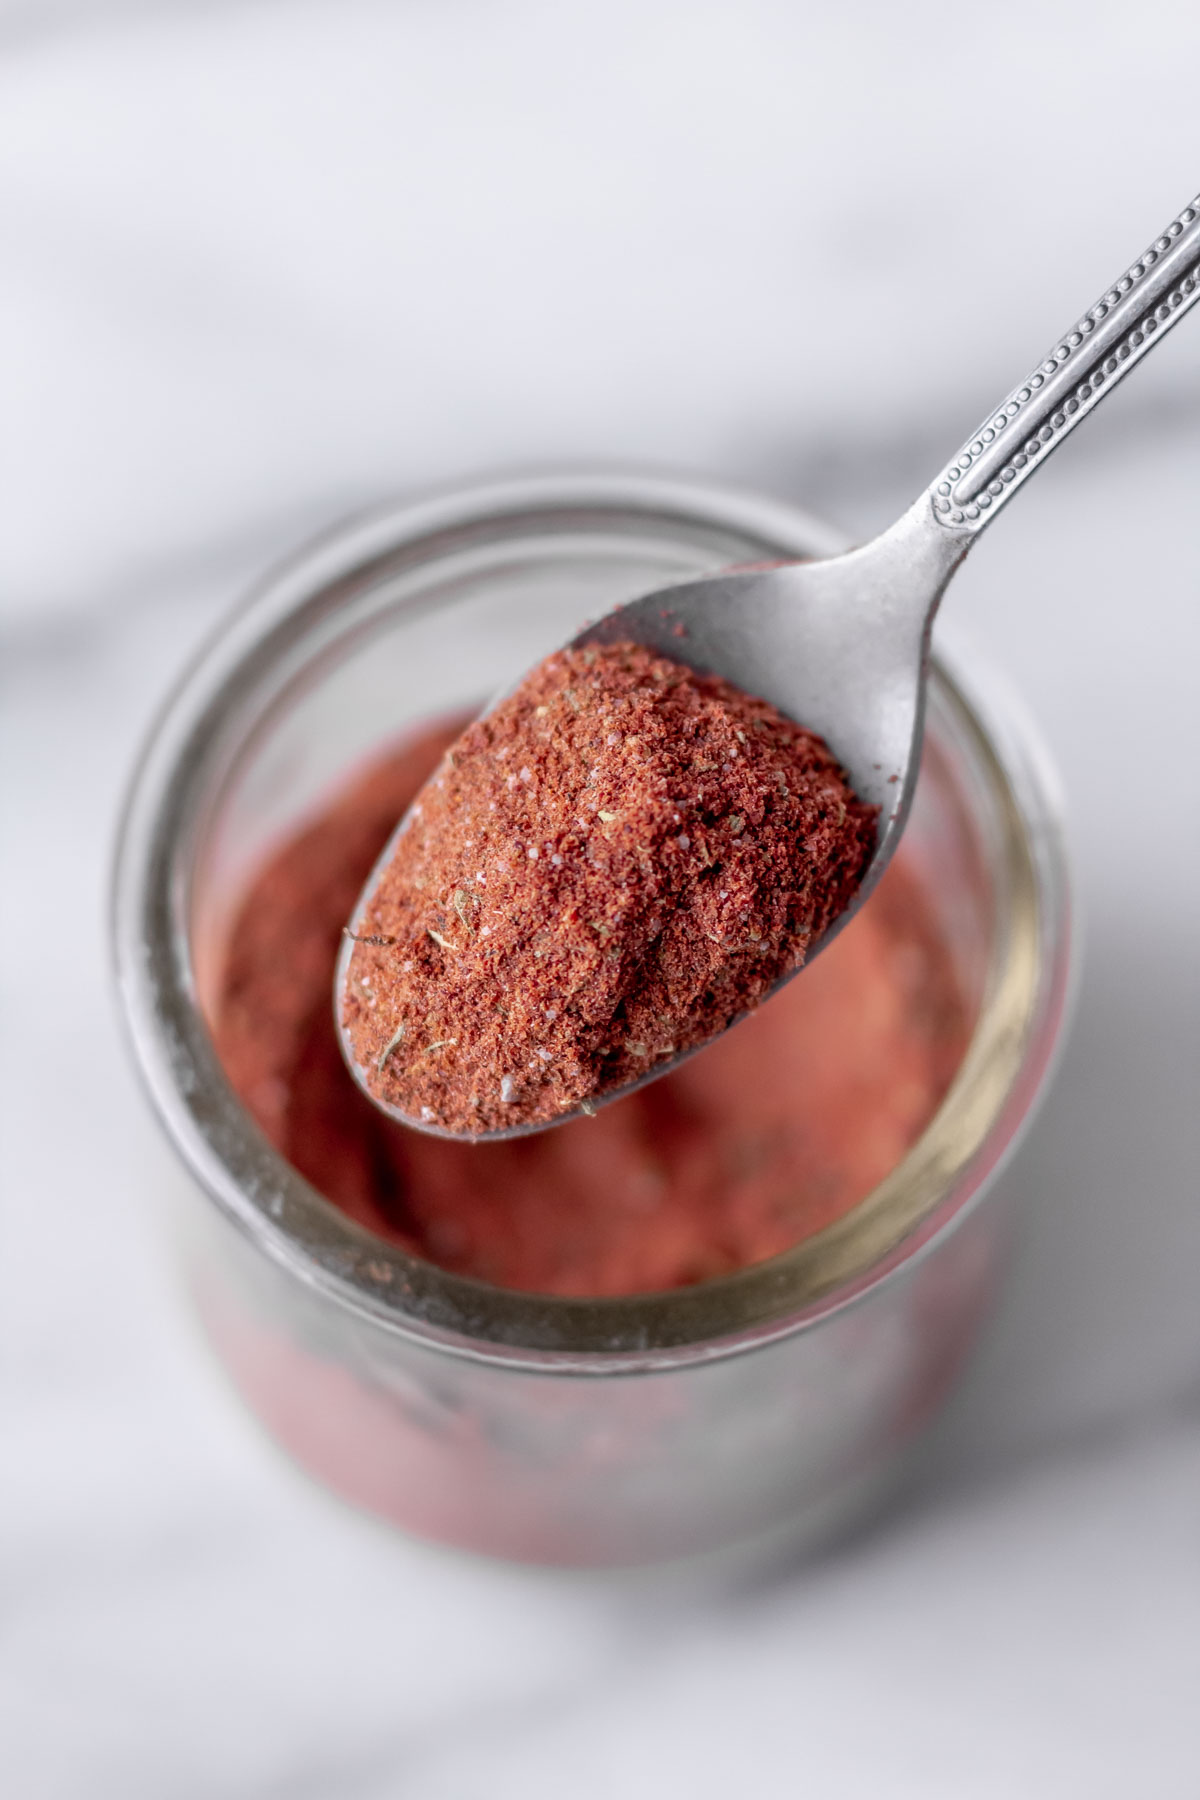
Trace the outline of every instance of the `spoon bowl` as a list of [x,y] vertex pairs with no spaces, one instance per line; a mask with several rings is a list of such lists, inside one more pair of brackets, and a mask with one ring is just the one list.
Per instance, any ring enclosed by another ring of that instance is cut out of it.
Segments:
[[[920,498],[887,531],[856,550],[818,561],[729,570],[637,598],[579,632],[570,647],[635,642],[700,672],[718,675],[824,738],[860,799],[879,808],[876,847],[852,902],[810,946],[805,963],[827,946],[873,891],[897,847],[910,806],[920,759],[932,623],[948,582],[980,532],[1093,407],[1200,297],[1200,201],[1197,195],[988,418]],[[346,1034],[342,1002],[353,946],[346,938],[335,975],[335,1010],[343,1055],[360,1088],[395,1121],[439,1137],[464,1137],[381,1100],[369,1087]],[[469,1135],[473,1143],[529,1135],[618,1099],[667,1073],[698,1047],[658,1062],[653,1070],[551,1120]],[[379,858],[354,912],[357,920],[388,865],[406,817]]]

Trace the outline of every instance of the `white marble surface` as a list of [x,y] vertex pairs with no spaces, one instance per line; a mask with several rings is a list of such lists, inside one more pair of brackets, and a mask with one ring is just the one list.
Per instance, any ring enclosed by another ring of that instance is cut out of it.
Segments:
[[[503,461],[575,457],[684,462],[791,492],[866,531],[909,495],[982,410],[1197,184],[1193,123],[1200,12],[1016,0],[1000,17],[861,1],[838,9],[621,0],[602,6],[290,0],[211,6],[0,1],[0,166],[3,713],[3,1422],[0,1786],[22,1800],[133,1800],[232,1794],[320,1800],[811,1793],[836,1800],[1191,1799],[1200,1789],[1193,1714],[1200,1669],[1200,1247],[1196,918],[1200,900],[1192,721],[1200,656],[1200,321],[1187,322],[992,531],[958,581],[951,606],[1026,695],[1064,771],[1088,941],[1075,1030],[1047,1109],[1005,1177],[1028,1214],[1008,1297],[903,1509],[818,1564],[738,1578],[716,1569],[589,1577],[487,1566],[388,1536],[305,1485],[257,1435],[210,1364],[174,1292],[156,1232],[156,1197],[177,1175],[128,1073],[107,1000],[102,901],[115,808],[137,741],[179,661],[262,563],[354,503]],[[936,262],[954,252],[949,302]]]

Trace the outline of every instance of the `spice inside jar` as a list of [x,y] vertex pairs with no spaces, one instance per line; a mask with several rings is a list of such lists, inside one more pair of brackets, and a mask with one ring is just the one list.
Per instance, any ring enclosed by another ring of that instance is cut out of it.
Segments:
[[[358,1091],[341,1058],[328,996],[344,922],[391,831],[463,727],[455,720],[426,730],[335,792],[249,882],[229,937],[215,1025],[217,1048],[237,1093],[276,1148],[327,1198],[367,1229],[451,1271],[510,1288],[564,1295],[618,1295],[669,1289],[729,1272],[788,1249],[848,1212],[898,1163],[934,1114],[962,1057],[970,1027],[969,1013],[930,903],[902,847],[875,894],[801,979],[673,1073],[598,1112],[539,1135],[496,1144],[453,1143],[413,1132],[387,1119]],[[369,971],[361,1003],[372,1012]]]

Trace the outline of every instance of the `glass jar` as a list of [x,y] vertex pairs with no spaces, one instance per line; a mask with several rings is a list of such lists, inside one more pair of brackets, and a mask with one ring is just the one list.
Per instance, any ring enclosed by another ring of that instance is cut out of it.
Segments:
[[208,1335],[250,1408],[302,1465],[344,1496],[411,1531],[476,1550],[542,1562],[627,1562],[691,1553],[778,1528],[810,1535],[846,1517],[884,1484],[957,1372],[993,1289],[1006,1231],[996,1208],[978,1204],[1043,1087],[1063,1016],[1070,926],[1063,852],[1042,758],[1023,723],[942,657],[935,658],[921,780],[906,840],[975,1013],[970,1046],[940,1110],[903,1160],[848,1216],[772,1260],[684,1289],[625,1298],[565,1299],[500,1289],[446,1272],[366,1233],[321,1197],[266,1143],[230,1088],[216,1059],[208,1027],[231,911],[263,860],[353,767],[412,723],[479,703],[596,613],[640,592],[732,563],[829,553],[841,547],[833,532],[789,505],[712,486],[618,474],[520,479],[437,496],[353,522],[314,544],[270,578],[226,624],[173,694],[135,774],[116,869],[115,930],[119,990],[135,1055],[152,1100],[191,1178],[174,1209],[186,1278]]

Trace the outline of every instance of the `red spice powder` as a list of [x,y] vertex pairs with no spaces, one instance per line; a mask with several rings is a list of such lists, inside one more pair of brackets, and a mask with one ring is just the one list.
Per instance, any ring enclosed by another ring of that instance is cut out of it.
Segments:
[[329,994],[343,923],[391,830],[460,728],[461,721],[431,729],[331,798],[318,817],[283,846],[251,882],[231,932],[214,1032],[231,1083],[271,1142],[322,1194],[376,1234],[451,1270],[507,1287],[567,1295],[629,1294],[693,1283],[776,1254],[844,1215],[892,1169],[930,1121],[959,1063],[969,1034],[968,1012],[928,903],[903,847],[869,902],[811,969],[728,1035],[665,1078],[597,1113],[539,1135],[493,1144],[452,1143],[390,1123],[358,1090],[339,1054]]
[[635,644],[557,651],[456,742],[421,796],[356,926],[342,1019],[370,1092],[415,1118],[467,1135],[547,1120],[653,1071],[658,1060],[706,1042],[759,1003],[852,898],[875,843],[875,810],[858,801],[822,740],[720,678],[700,675]]

